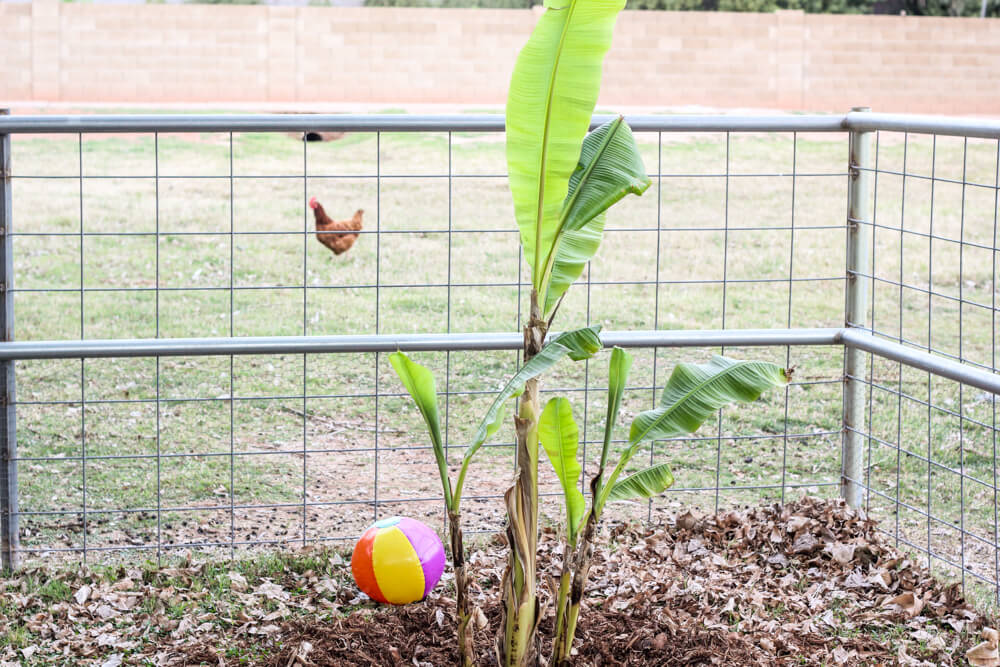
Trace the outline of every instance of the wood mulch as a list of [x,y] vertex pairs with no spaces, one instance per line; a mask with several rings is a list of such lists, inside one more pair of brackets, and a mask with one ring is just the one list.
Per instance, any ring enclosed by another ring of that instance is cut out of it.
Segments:
[[[977,665],[999,667],[995,619],[968,605],[957,584],[937,582],[910,557],[887,544],[871,520],[838,502],[806,497],[790,504],[748,508],[704,516],[686,510],[665,526],[611,525],[604,531],[602,547],[596,552],[576,645],[578,665]],[[357,592],[349,577],[348,563],[327,551],[322,569],[287,568],[244,576],[222,564],[194,564],[150,574],[122,569],[119,581],[97,580],[85,572],[59,576],[71,592],[69,600],[45,604],[43,594],[23,582],[40,571],[0,581],[0,631],[33,637],[32,643],[0,645],[0,667],[24,664],[91,664],[113,667],[124,664],[307,667],[326,665],[438,666],[455,664],[454,618],[448,575],[427,600],[403,607],[377,606]],[[470,557],[480,666],[496,665],[493,644],[499,620],[497,592],[504,565],[504,546],[496,539],[473,549]],[[542,593],[541,656],[548,655],[552,578],[561,564],[557,536],[544,533],[539,561],[547,568]],[[317,549],[291,557],[316,562]],[[224,581],[221,592],[205,580]]]
[[[577,661],[582,665],[966,665],[965,653],[976,643],[986,620],[963,600],[957,584],[945,585],[930,577],[907,556],[884,543],[871,521],[840,503],[806,498],[786,506],[762,507],[704,517],[685,511],[672,526],[650,530],[621,524],[610,529],[609,547],[598,551],[578,634]],[[325,665],[434,666],[456,664],[452,600],[442,595],[408,607],[365,609],[331,621],[303,620],[290,624],[265,664],[274,667]],[[496,545],[473,554],[472,561],[479,583],[479,665],[496,665],[492,646],[501,611],[494,595],[503,566],[503,547]],[[559,569],[558,543],[551,536],[543,542],[541,559],[553,574]],[[541,637],[552,631],[550,615],[542,622]],[[217,654],[208,653],[198,656],[208,661]],[[543,638],[541,655],[549,653]]]

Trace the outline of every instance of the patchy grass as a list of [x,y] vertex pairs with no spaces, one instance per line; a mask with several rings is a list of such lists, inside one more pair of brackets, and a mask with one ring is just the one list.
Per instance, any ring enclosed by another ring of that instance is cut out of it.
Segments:
[[231,664],[254,664],[267,654],[272,621],[286,622],[299,617],[326,618],[340,614],[334,601],[340,599],[351,578],[340,553],[328,549],[294,553],[270,553],[227,563],[178,563],[179,567],[160,569],[152,562],[128,567],[98,566],[88,570],[32,569],[0,582],[0,621],[4,630],[0,644],[3,659],[22,658],[25,665],[72,664],[101,664],[116,652],[128,664],[156,665],[160,657],[142,655],[157,646],[169,646],[176,638],[221,633],[246,625],[244,619],[259,618],[261,647],[245,642],[225,653]]
[[[203,134],[144,136],[14,137],[15,300],[18,339],[274,335],[516,330],[527,296],[506,184],[502,142],[496,134],[351,134],[338,141],[309,145],[283,134]],[[34,550],[94,548],[97,560],[116,560],[118,547],[161,545],[168,562],[177,547],[228,555],[228,543],[348,538],[380,511],[440,519],[433,476],[418,480],[422,428],[385,359],[369,355],[259,357],[18,362],[22,546]],[[778,135],[639,135],[647,167],[662,174],[643,198],[630,198],[609,214],[606,243],[561,308],[557,328],[592,322],[613,330],[838,326],[842,323],[846,192],[844,136]],[[993,579],[994,462],[992,401],[947,382],[881,362],[874,365],[870,433],[887,443],[901,442],[910,455],[872,439],[870,453],[871,509],[888,531]],[[874,329],[983,363],[992,361],[992,317],[987,309],[952,299],[993,303],[991,252],[919,234],[992,245],[993,191],[912,177],[878,174],[874,275],[912,288],[876,281],[872,296]],[[722,415],[700,431],[701,440],[658,442],[649,459],[674,461],[680,491],[647,507],[623,509],[620,518],[644,518],[686,503],[710,508],[781,499],[792,487],[835,496],[839,470],[842,355],[823,348],[725,350],[796,366],[798,385]],[[448,443],[457,448],[468,439],[494,388],[516,367],[513,353],[418,354],[453,394],[446,403]],[[996,142],[924,137],[881,136],[879,169],[961,180],[991,184]],[[544,385],[569,390],[588,442],[591,467],[604,413],[605,362],[600,358],[586,365],[562,365]],[[626,420],[652,404],[674,362],[706,358],[713,350],[638,350],[623,408]],[[367,232],[347,255],[333,257],[310,236],[309,196],[317,196],[337,217],[363,207]],[[503,429],[470,479],[470,494],[498,494],[512,458]],[[500,502],[483,500],[478,529],[499,526]],[[932,558],[933,570],[948,577],[956,570]],[[896,498],[918,510],[894,511]]]
[[[963,665],[963,655],[996,620],[972,610],[954,587],[940,584],[885,541],[872,524],[838,503],[808,498],[780,507],[762,507],[704,517],[688,512],[657,527],[611,522],[597,549],[578,634],[579,664],[686,665],[701,656],[724,655],[734,664],[872,665]],[[455,647],[450,572],[425,601],[401,607],[375,605],[359,593],[350,578],[347,552],[313,547],[293,552],[271,552],[226,563],[188,559],[166,569],[153,564],[67,569],[52,567],[32,569],[0,579],[0,660],[22,665],[289,665],[297,652],[316,665],[453,664]],[[505,551],[496,543],[474,538],[469,546],[476,614],[476,645],[483,665],[489,665],[500,611],[497,596]],[[541,550],[546,577],[556,574],[559,564],[554,532],[544,529]],[[553,620],[544,615],[541,636],[548,637]],[[542,586],[543,609],[550,609],[548,588]]]

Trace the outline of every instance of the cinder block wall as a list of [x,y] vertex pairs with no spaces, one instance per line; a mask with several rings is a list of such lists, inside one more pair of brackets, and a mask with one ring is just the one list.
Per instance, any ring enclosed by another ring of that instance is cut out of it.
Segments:
[[[185,103],[270,102],[499,105],[503,102],[514,57],[535,24],[535,10],[277,7],[260,6],[63,4],[55,0],[35,0],[30,4],[0,4],[0,101]],[[843,111],[862,102],[882,111],[1000,114],[1000,20],[814,15],[791,11],[771,14],[623,12],[607,64],[601,106],[707,106]]]

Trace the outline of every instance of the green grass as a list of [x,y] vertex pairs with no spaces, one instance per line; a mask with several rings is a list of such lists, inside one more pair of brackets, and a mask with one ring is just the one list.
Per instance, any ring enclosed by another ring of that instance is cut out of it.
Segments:
[[[82,143],[83,184],[82,223],[77,138],[15,137],[14,228],[20,234],[14,241],[17,288],[68,291],[15,293],[16,335],[20,340],[78,338],[88,338],[515,331],[519,321],[517,278],[525,279],[505,179],[480,176],[505,173],[504,146],[497,134],[455,133],[449,165],[447,134],[358,134],[306,147],[309,178],[303,180],[303,144],[287,134],[243,134],[229,134],[159,135],[156,162],[152,136],[85,136]],[[82,510],[86,468],[89,548],[162,542],[230,541],[230,505],[302,503],[303,447],[312,450],[305,470],[308,502],[370,501],[377,465],[384,511],[441,517],[436,502],[393,503],[435,496],[436,477],[426,475],[429,453],[404,449],[426,444],[419,416],[406,399],[389,395],[376,404],[369,394],[402,391],[384,356],[362,355],[239,357],[222,358],[88,360],[81,388],[81,361],[18,362],[18,415],[20,457],[19,470],[23,511]],[[643,198],[629,198],[608,215],[606,240],[583,280],[568,293],[555,328],[598,323],[611,330],[838,326],[842,324],[846,193],[845,136],[799,134],[794,149],[790,135],[733,134],[727,151],[726,136],[664,134],[638,137],[648,169],[663,172]],[[994,190],[907,178],[879,173],[876,212],[875,257],[874,275],[918,289],[875,283],[872,298],[875,329],[927,345],[989,365],[993,357],[990,310],[919,292],[923,288],[988,305],[993,299],[992,251],[898,232],[905,201],[904,229],[993,246]],[[707,440],[655,443],[652,459],[672,461],[680,488],[714,488],[718,455],[722,505],[776,500],[783,482],[829,497],[839,476],[842,353],[827,348],[782,349],[726,349],[727,354],[791,363],[804,385],[789,388],[786,422],[785,392],[772,392],[753,405],[730,409],[698,434]],[[963,502],[965,529],[993,540],[993,431],[918,403],[928,399],[926,375],[879,361],[873,371],[877,384],[915,397],[902,399],[877,388],[872,394],[871,433],[986,483],[931,466],[930,511],[952,525],[931,525],[933,550],[992,578],[994,552],[955,530]],[[374,518],[369,504],[312,508],[303,529],[300,507],[235,511],[235,540],[348,537]],[[928,463],[903,455],[897,472],[896,449],[871,444],[871,486],[893,499],[871,498],[872,513],[895,533],[894,499],[928,508]],[[882,136],[878,149],[879,169],[913,173],[962,180],[963,146],[961,139],[913,137]],[[452,391],[494,391],[515,366],[514,353],[415,354]],[[592,388],[569,394],[589,441],[601,438],[607,370],[603,356],[587,365],[561,365],[543,382],[546,388]],[[624,423],[651,404],[674,363],[706,359],[713,350],[638,350],[623,408]],[[392,233],[362,236],[350,252],[337,258],[304,233],[313,226],[305,201],[315,194],[336,218],[365,208],[365,229]],[[82,516],[25,515],[23,545],[30,548],[83,546]],[[944,379],[932,381],[931,403],[992,425],[992,403]],[[447,441],[457,447],[468,440],[490,397],[473,393],[448,400]],[[469,494],[497,493],[511,464],[510,449],[491,448],[470,475]],[[714,508],[715,491],[689,491],[617,512],[631,518],[659,517],[686,502]],[[964,175],[971,182],[993,184],[997,145],[969,139]],[[917,512],[900,513],[900,536],[926,547],[928,522]],[[499,502],[473,503],[478,528],[499,526]],[[155,517],[159,505],[193,509]],[[300,417],[304,374],[309,422]],[[593,471],[597,444],[588,443],[587,466]],[[543,489],[556,492],[555,477],[545,477]],[[137,512],[100,514],[116,507]]]

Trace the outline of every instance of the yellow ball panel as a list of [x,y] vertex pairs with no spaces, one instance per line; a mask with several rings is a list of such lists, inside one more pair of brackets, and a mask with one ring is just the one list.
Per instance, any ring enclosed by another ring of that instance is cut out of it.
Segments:
[[375,538],[372,552],[373,568],[378,586],[388,602],[395,604],[407,604],[421,599],[424,595],[425,580],[422,567],[417,554],[406,535],[397,527],[391,527],[379,531]]

